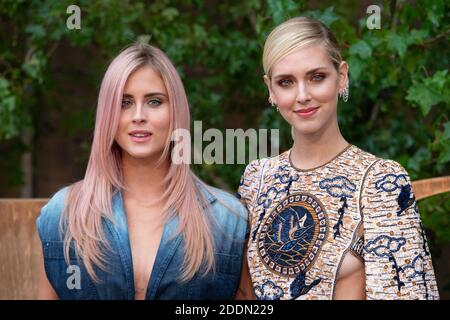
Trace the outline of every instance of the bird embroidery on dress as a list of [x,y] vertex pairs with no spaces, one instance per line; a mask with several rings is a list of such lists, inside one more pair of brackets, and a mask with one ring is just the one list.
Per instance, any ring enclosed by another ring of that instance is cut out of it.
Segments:
[[321,278],[318,278],[314,280],[311,284],[307,285],[306,284],[306,274],[305,272],[301,272],[293,281],[290,286],[291,295],[292,299],[295,299],[302,295],[304,295],[308,293],[311,289],[321,282]]
[[287,209],[293,212],[288,222],[286,219],[282,219],[283,222],[278,224],[277,238],[276,239],[281,245],[278,251],[285,252],[291,250],[297,243],[303,239],[303,235],[313,227],[313,225],[307,226],[305,228],[305,224],[307,217],[306,213],[300,218],[298,212],[290,207]]

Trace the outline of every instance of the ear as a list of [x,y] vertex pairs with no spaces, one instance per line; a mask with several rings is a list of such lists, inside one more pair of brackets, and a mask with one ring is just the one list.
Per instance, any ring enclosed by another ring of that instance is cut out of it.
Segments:
[[271,87],[270,78],[266,75],[264,75],[263,78],[264,82],[266,85],[268,89],[270,99],[273,101],[274,100],[273,93]]
[[347,62],[345,61],[341,61],[339,68],[339,92],[343,90],[348,82],[348,74],[349,66]]
[[345,61],[341,61],[340,65],[339,66],[339,92],[341,92],[345,87],[348,83],[348,63]]

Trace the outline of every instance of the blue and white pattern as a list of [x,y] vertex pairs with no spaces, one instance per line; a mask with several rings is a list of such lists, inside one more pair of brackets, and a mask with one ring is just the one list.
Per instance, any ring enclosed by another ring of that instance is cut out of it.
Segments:
[[399,251],[401,247],[406,244],[406,239],[402,237],[392,237],[385,235],[381,235],[366,244],[364,248],[367,253],[373,253],[380,257],[390,257],[394,253]]
[[347,177],[343,176],[335,176],[337,177],[329,178],[325,179],[319,182],[319,187],[327,191],[331,196],[339,198],[345,197],[347,198],[351,198],[356,190],[356,185],[350,181]]
[[387,174],[382,178],[376,181],[375,184],[375,188],[378,190],[382,190],[386,192],[392,192],[396,190],[401,188],[403,185],[408,184],[408,180],[406,175],[404,174]]
[[282,200],[278,206],[270,213],[262,224],[257,241],[259,253],[263,261],[269,269],[278,274],[285,276],[291,276],[298,275],[307,270],[319,252],[325,241],[327,233],[327,218],[321,203],[311,195],[299,193],[289,196]]
[[394,254],[400,250],[400,248],[406,244],[406,239],[402,237],[391,237],[386,235],[382,235],[372,240],[374,241],[369,241],[365,247],[365,250],[369,253],[373,253],[380,257],[387,257],[392,264],[392,266],[396,274],[393,278],[397,283],[398,291],[406,284],[400,279],[400,272],[404,270],[399,266],[395,257]]
[[254,289],[255,294],[258,300],[279,300],[283,297],[284,293],[282,288],[278,286],[273,282],[269,280],[264,283],[264,284],[255,286]]

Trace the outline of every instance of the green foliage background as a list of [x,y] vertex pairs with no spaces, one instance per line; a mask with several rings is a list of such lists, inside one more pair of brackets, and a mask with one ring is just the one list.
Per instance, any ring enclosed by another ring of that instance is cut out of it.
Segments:
[[[91,84],[96,91],[109,60],[122,48],[138,38],[146,39],[165,50],[177,67],[184,81],[192,109],[192,120],[203,120],[203,130],[210,128],[281,128],[281,151],[288,149],[291,144],[288,124],[267,104],[267,94],[262,79],[262,48],[265,38],[273,27],[291,16],[308,15],[320,19],[334,31],[342,46],[344,59],[350,64],[350,100],[339,105],[339,119],[343,135],[354,144],[379,156],[396,160],[407,169],[412,179],[449,175],[450,151],[450,87],[448,38],[450,33],[448,7],[444,1],[432,0],[375,2],[381,9],[381,30],[369,30],[366,26],[367,14],[357,1],[323,1],[313,6],[304,1],[280,0],[218,1],[188,0],[180,1],[158,0],[148,2],[113,0],[94,1],[0,0],[0,140],[3,144],[0,171],[13,186],[22,184],[20,166],[15,162],[23,151],[31,147],[16,142],[22,131],[32,131],[40,124],[35,121],[41,93],[58,77],[48,72],[48,65],[60,43],[67,43],[74,48],[95,48],[101,58],[86,66],[85,79],[76,79]],[[419,202],[425,226],[434,234],[431,240],[433,247],[450,243],[450,196],[446,194]],[[235,191],[245,165],[200,165],[195,171],[208,182]],[[72,137],[92,129],[94,113],[78,113],[74,110],[66,116],[67,120],[61,124]],[[81,30],[69,30],[65,27],[67,6],[77,4],[82,9]],[[89,142],[80,145],[86,162]]]

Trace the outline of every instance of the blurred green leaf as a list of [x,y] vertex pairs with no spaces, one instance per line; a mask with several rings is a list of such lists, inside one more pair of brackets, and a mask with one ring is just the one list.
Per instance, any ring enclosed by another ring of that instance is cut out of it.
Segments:
[[438,162],[442,164],[446,163],[450,161],[450,143],[445,143],[442,148],[439,155]]
[[340,18],[335,14],[333,5],[323,10],[306,11],[303,15],[312,17],[313,18],[317,19],[322,22],[329,27],[336,21]]
[[407,47],[406,39],[397,34],[393,32],[389,32],[386,38],[388,48],[392,50],[397,52],[400,57],[402,57],[405,55]]
[[419,43],[426,39],[427,38],[429,34],[428,30],[423,30],[425,29],[420,30],[416,30],[416,29],[410,32],[407,37],[406,40],[407,45],[409,45]]
[[424,116],[428,114],[433,106],[441,102],[447,101],[448,95],[448,88],[446,94],[444,91],[446,82],[450,82],[447,74],[447,70],[442,70],[435,73],[433,77],[424,78],[419,81],[413,81],[412,86],[408,89],[406,99],[414,103],[419,106]]
[[34,38],[41,38],[45,36],[46,34],[45,30],[42,26],[38,25],[30,25],[25,28],[25,31],[30,34]]
[[442,139],[445,140],[449,140],[450,138],[450,121],[448,122],[447,122],[443,125],[444,127],[444,133]]
[[365,59],[370,58],[372,54],[372,50],[371,48],[365,41],[361,40],[351,46],[349,52],[350,54],[354,55],[358,55],[361,59]]

